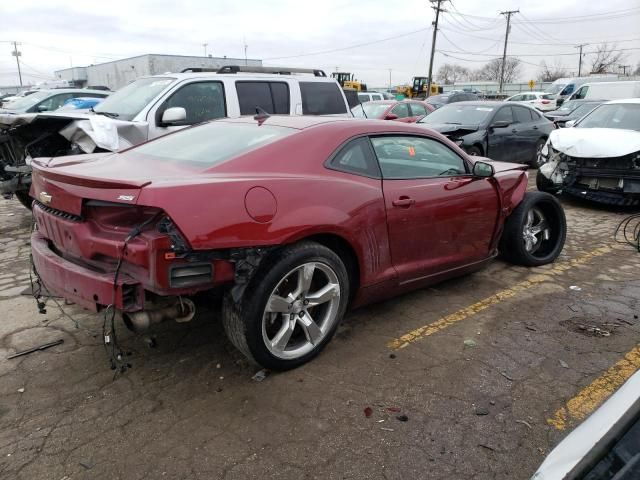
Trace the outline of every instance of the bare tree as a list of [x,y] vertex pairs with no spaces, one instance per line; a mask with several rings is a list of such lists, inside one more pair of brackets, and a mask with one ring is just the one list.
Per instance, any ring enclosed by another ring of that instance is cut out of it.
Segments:
[[[502,62],[502,58],[497,58],[492,60],[486,64],[480,69],[479,73],[482,79],[492,81],[500,81]],[[505,64],[504,75],[504,82],[509,83],[515,81],[519,76],[521,72],[521,61],[514,57],[507,57]]]
[[454,84],[458,81],[464,80],[468,77],[469,73],[468,69],[462,66],[455,64],[450,64],[446,63],[440,67],[436,76],[439,81],[444,84]]
[[592,61],[591,73],[596,73],[601,74],[609,72],[614,66],[625,60],[626,56],[623,52],[619,51],[617,44],[608,45],[608,43],[604,43],[596,47],[595,57]]
[[540,64],[540,70],[538,74],[538,80],[541,82],[552,82],[560,78],[567,76],[567,72],[566,68],[556,61],[553,66],[549,66],[544,59]]

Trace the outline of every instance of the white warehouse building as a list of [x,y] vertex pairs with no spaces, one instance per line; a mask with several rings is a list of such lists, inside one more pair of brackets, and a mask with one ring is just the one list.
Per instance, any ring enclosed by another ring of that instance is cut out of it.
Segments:
[[56,80],[66,80],[72,85],[82,88],[87,87],[107,87],[112,90],[116,90],[129,83],[139,77],[166,73],[170,72],[175,73],[190,68],[218,68],[228,65],[235,65],[262,66],[262,60],[253,59],[223,58],[213,57],[154,54],[147,54],[83,67],[74,67],[55,71]]

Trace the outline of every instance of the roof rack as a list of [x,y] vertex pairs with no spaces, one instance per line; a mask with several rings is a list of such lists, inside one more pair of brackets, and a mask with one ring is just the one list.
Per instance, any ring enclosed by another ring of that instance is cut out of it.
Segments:
[[180,71],[180,73],[190,73],[209,72],[218,72],[219,68],[198,67],[189,67]]
[[230,66],[224,66],[218,69],[217,73],[221,74],[250,73],[262,73],[286,75],[290,75],[296,73],[303,73],[312,74],[317,77],[327,77],[326,73],[323,70],[315,69],[281,67],[246,66],[228,65]]

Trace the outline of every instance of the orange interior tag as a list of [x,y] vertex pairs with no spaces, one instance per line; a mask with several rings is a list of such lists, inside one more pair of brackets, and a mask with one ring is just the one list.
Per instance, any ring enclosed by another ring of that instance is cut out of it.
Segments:
[[415,156],[415,148],[413,147],[409,147],[409,148],[408,152],[410,156]]

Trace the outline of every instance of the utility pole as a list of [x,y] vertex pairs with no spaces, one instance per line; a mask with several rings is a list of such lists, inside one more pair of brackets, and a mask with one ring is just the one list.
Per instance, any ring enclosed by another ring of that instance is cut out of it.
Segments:
[[17,42],[13,41],[14,50],[11,55],[16,57],[17,66],[19,77],[20,87],[21,85],[22,88],[23,84],[21,73],[19,58],[21,56],[21,52],[18,51],[17,46]]
[[440,5],[448,0],[428,0],[433,4],[437,4],[437,6],[432,7],[436,12],[436,16],[435,20],[432,24],[434,28],[433,27],[432,45],[430,57],[428,77],[428,81],[426,97],[430,96],[432,81],[433,64],[435,52],[436,40],[438,28],[439,15],[442,10]]
[[244,55],[245,62],[245,66],[247,66],[248,65],[247,60],[247,50],[248,46],[246,43],[246,39],[247,38],[243,37]]
[[579,60],[578,77],[582,76],[581,75],[582,56],[583,47],[587,46],[589,44],[581,44],[574,47],[579,49]]
[[207,49],[208,43],[203,43],[202,45],[204,49],[204,57],[208,56],[207,55]]
[[391,86],[392,82],[391,79],[391,75],[392,69],[388,69],[389,71],[389,91],[391,91]]
[[508,11],[500,12],[501,15],[506,15],[507,19],[507,24],[505,33],[505,37],[503,53],[502,61],[501,66],[500,80],[499,89],[499,93],[502,93],[503,89],[504,79],[504,74],[506,61],[506,57],[508,37],[510,32],[510,20],[512,15],[519,12],[519,10]]

